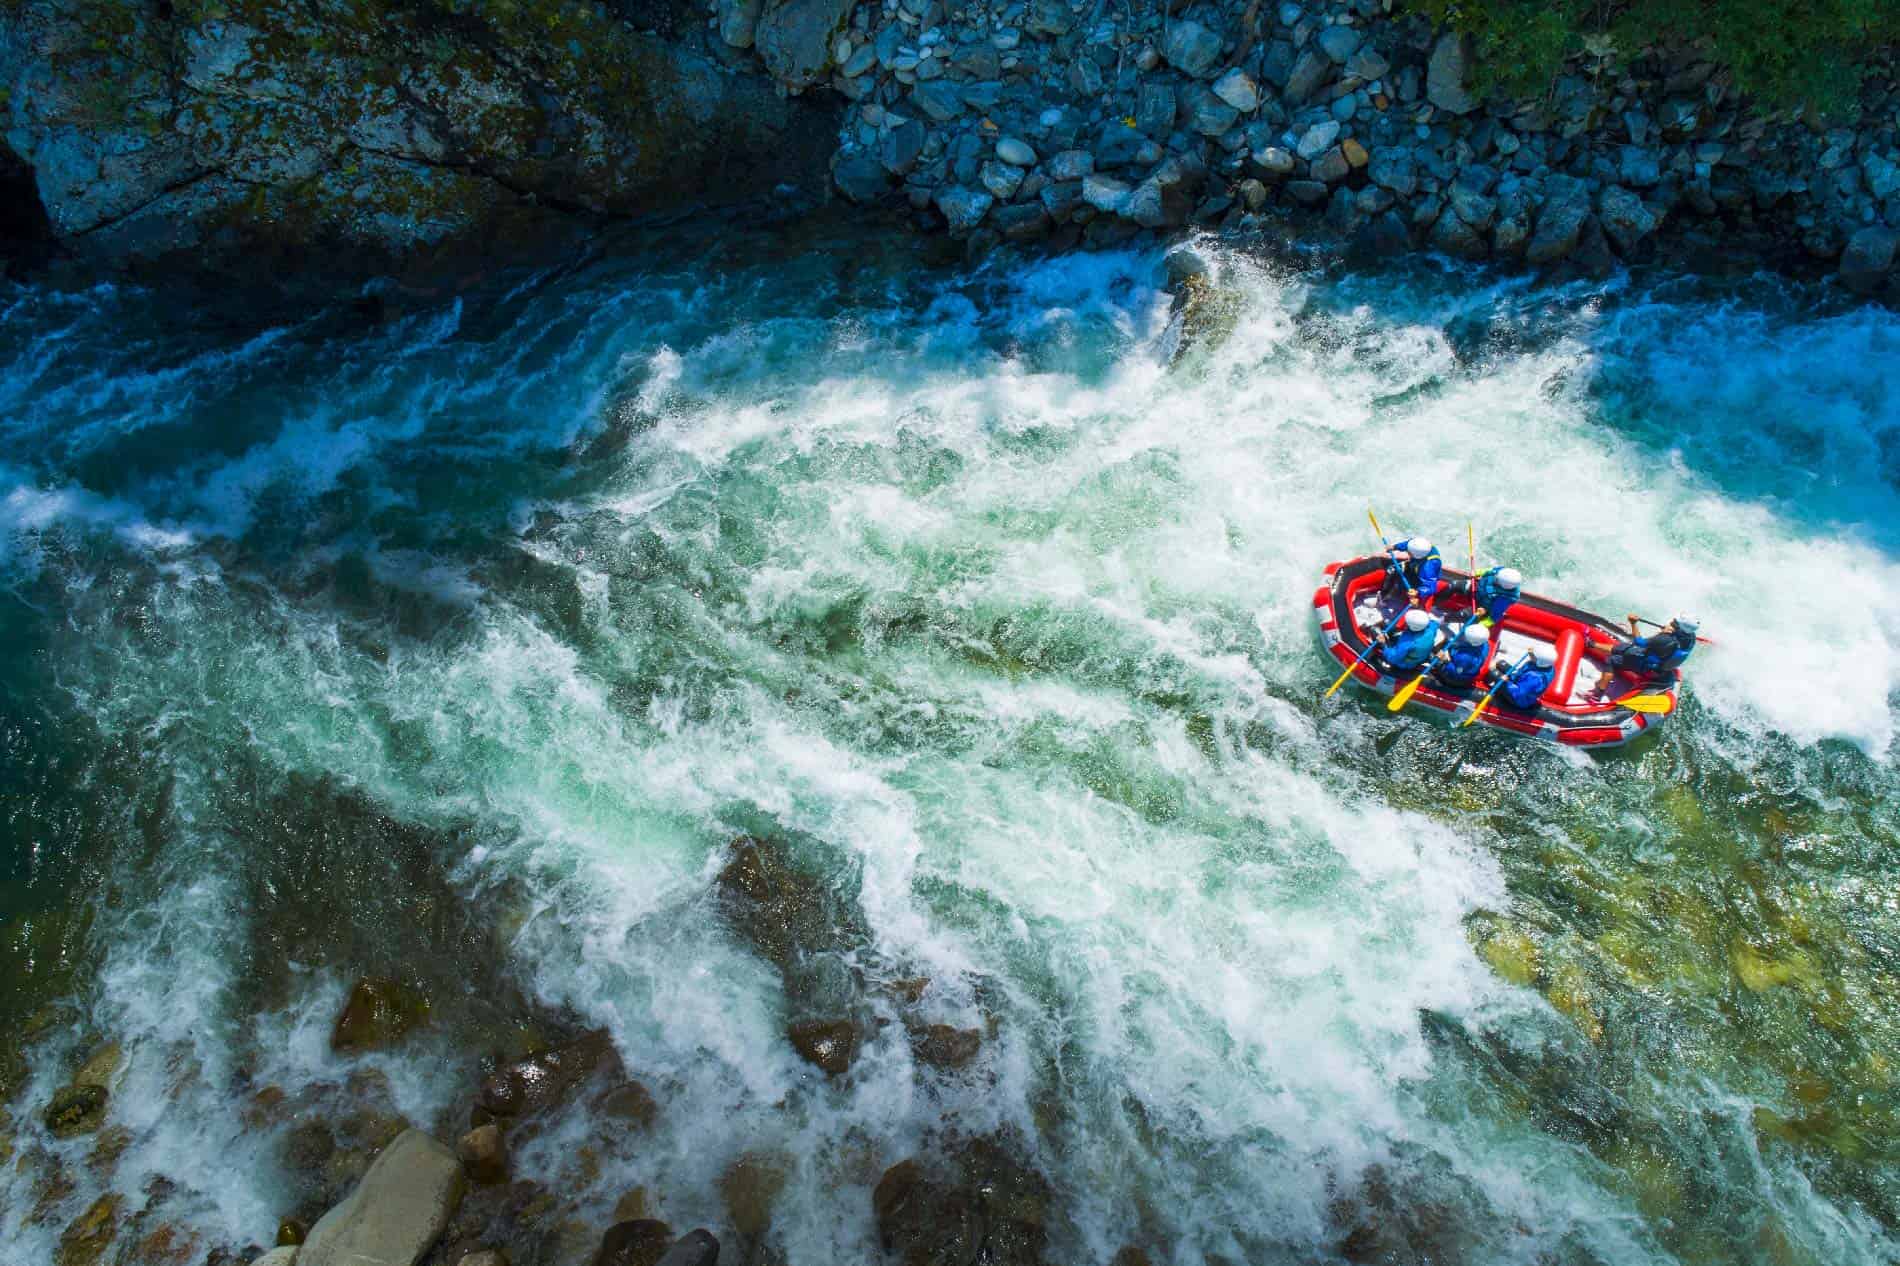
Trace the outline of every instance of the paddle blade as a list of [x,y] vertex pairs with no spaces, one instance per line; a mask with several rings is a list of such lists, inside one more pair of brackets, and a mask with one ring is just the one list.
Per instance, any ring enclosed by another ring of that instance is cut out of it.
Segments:
[[1407,704],[1418,689],[1425,675],[1421,672],[1397,692],[1388,703],[1387,708],[1389,712],[1395,713],[1399,711]]
[[1323,699],[1332,697],[1344,684],[1358,665],[1359,661],[1355,659],[1323,695]]
[[1675,702],[1670,696],[1657,694],[1636,694],[1617,700],[1618,704],[1635,712],[1658,715],[1668,715],[1674,710]]
[[1460,724],[1460,728],[1469,726],[1478,720],[1490,702],[1488,697],[1482,700],[1469,716]]

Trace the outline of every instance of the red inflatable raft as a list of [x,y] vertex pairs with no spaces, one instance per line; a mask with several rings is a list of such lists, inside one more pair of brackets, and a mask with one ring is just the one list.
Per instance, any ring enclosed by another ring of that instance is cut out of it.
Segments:
[[[1491,658],[1515,664],[1534,644],[1551,646],[1556,658],[1551,684],[1535,710],[1516,710],[1497,694],[1476,723],[1567,746],[1606,748],[1620,746],[1661,725],[1668,713],[1638,713],[1613,701],[1635,693],[1665,696],[1674,710],[1681,674],[1673,670],[1663,679],[1644,681],[1621,673],[1606,682],[1606,655],[1626,636],[1623,629],[1606,618],[1536,595],[1523,594],[1493,632]],[[1385,555],[1373,555],[1327,565],[1324,584],[1314,592],[1313,605],[1325,648],[1341,669],[1355,661],[1377,631],[1387,626],[1405,606],[1404,596],[1381,597],[1388,571]],[[1453,688],[1428,677],[1407,705],[1407,712],[1430,711],[1461,722],[1483,697],[1483,688]],[[1389,697],[1413,675],[1390,675],[1374,654],[1351,674],[1358,683]],[[1456,626],[1470,610],[1468,599],[1441,591],[1432,611]],[[1469,574],[1446,567],[1443,580],[1464,582]]]

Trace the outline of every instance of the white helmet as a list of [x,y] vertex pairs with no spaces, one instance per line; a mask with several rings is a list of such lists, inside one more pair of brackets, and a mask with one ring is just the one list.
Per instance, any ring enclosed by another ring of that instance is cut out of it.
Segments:
[[1426,628],[1430,622],[1430,616],[1420,608],[1413,608],[1407,612],[1404,618],[1404,627],[1411,632],[1419,632]]
[[1678,629],[1691,635],[1696,635],[1700,624],[1694,617],[1683,615],[1678,615],[1673,622]]
[[1513,567],[1502,567],[1497,574],[1497,582],[1499,587],[1506,590],[1516,591],[1520,588],[1522,581],[1521,573]]
[[1474,621],[1464,628],[1461,635],[1463,640],[1471,646],[1483,646],[1489,643],[1489,633],[1486,628]]
[[1407,543],[1407,551],[1413,558],[1422,559],[1428,557],[1433,547],[1429,539],[1422,537],[1413,537]]
[[1533,661],[1538,668],[1547,669],[1554,665],[1556,658],[1556,654],[1553,647],[1546,645],[1537,645],[1531,651]]

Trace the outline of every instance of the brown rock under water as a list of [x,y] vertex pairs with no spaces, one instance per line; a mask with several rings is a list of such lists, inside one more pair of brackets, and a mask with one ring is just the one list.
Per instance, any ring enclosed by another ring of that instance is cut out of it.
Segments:
[[787,1030],[787,1036],[800,1056],[832,1077],[841,1076],[852,1066],[859,1052],[862,1038],[856,1023],[848,1019],[812,1021],[794,1025]]
[[117,1230],[120,1197],[116,1194],[109,1194],[101,1197],[70,1223],[61,1236],[57,1251],[57,1266],[95,1266],[111,1243]]
[[356,981],[334,1025],[330,1041],[332,1050],[341,1053],[370,1051],[385,1048],[427,1022],[431,1006],[426,996],[397,980],[365,976]]

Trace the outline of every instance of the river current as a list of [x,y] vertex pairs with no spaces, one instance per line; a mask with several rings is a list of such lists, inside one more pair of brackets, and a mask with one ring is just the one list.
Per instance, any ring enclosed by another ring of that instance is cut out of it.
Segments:
[[[1386,1261],[1878,1263],[1900,1257],[1900,779],[1892,760],[1900,653],[1900,318],[1782,283],[1628,279],[1555,285],[1427,263],[1351,272],[1207,246],[1232,324],[1180,349],[1152,250],[951,269],[906,244],[811,227],[793,245],[705,224],[658,231],[581,266],[495,278],[369,324],[330,317],[254,330],[198,318],[161,290],[11,288],[0,331],[0,1023],[28,1040],[0,1209],[8,1260],[50,1262],[62,1226],[106,1189],[137,1207],[165,1177],[169,1217],[215,1243],[268,1243],[288,1198],[282,1128],[254,1115],[256,1089],[340,1086],[374,1068],[408,1117],[448,1132],[517,1000],[604,1027],[663,1110],[641,1147],[573,1163],[590,1125],[578,1112],[516,1162],[598,1214],[643,1185],[675,1226],[726,1227],[718,1180],[742,1152],[785,1158],[771,1241],[789,1263],[876,1260],[869,1191],[883,1168],[955,1134],[1016,1138],[1053,1185],[1049,1258],[1098,1265],[1132,1242],[1167,1263],[1336,1261],[1345,1207],[1383,1209]],[[1596,758],[1400,715],[1327,686],[1309,603],[1324,564],[1371,548],[1370,505],[1383,525],[1523,568],[1530,588],[1612,614],[1695,612],[1716,644],[1691,660],[1684,707],[1657,738]],[[838,1081],[802,1063],[787,1042],[785,983],[720,917],[714,878],[740,835],[772,838],[862,913],[864,975],[928,979],[927,1018],[986,1034],[967,1068],[927,1068],[890,1024]],[[115,1165],[43,1134],[38,1113],[91,1045],[109,1037],[126,1052],[109,1116],[126,1134]],[[433,1022],[385,1052],[336,1055],[328,1031],[353,978],[402,974],[431,990]]]

